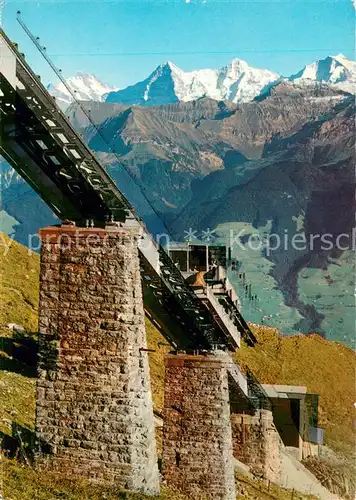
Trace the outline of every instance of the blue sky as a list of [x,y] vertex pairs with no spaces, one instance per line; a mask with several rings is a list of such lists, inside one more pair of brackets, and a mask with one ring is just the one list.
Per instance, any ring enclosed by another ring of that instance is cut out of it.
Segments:
[[222,0],[128,1],[84,0],[78,1],[56,0],[6,0],[3,16],[3,27],[12,40],[18,42],[27,59],[45,83],[56,80],[51,71],[33,48],[16,20],[16,11],[21,10],[23,19],[35,35],[40,37],[52,59],[67,78],[77,71],[94,73],[104,81],[122,88],[144,78],[160,63],[170,60],[183,69],[188,70],[206,67],[217,68],[226,64],[235,57],[247,60],[253,66],[262,67],[287,75],[297,71],[306,64],[331,54],[341,53],[354,60],[355,11],[351,0],[291,0],[228,1]]

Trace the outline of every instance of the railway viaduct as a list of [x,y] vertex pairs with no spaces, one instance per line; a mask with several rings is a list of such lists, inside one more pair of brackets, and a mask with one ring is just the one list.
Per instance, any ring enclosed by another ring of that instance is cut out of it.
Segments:
[[252,344],[255,340],[234,302],[230,288],[224,290],[228,306],[223,311],[212,291],[203,301],[187,283],[164,249],[155,243],[127,200],[68,121],[15,46],[1,29],[0,34],[0,153],[43,199],[63,223],[57,226],[42,229],[39,322],[39,357],[37,390],[36,431],[39,443],[36,462],[38,467],[65,472],[95,481],[113,483],[127,489],[153,495],[160,491],[144,317],[147,311],[172,345],[172,353],[166,357],[164,426],[163,435],[163,476],[167,484],[190,494],[203,493],[209,498],[231,500],[236,498],[233,459],[233,438],[230,410],[233,404],[237,413],[249,412],[257,422],[259,440],[266,444],[255,447],[254,456],[265,466],[274,434],[267,398],[256,379],[244,375],[230,355],[239,345],[241,335]]

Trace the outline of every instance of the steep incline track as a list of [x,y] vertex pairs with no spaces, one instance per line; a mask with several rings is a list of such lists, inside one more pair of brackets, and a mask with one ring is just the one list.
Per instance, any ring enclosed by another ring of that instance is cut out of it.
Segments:
[[182,349],[211,349],[223,347],[233,350],[239,345],[239,334],[236,330],[236,336],[226,335],[212,315],[191,289],[164,250],[155,244],[142,222],[134,214],[134,209],[120,191],[82,139],[72,126],[20,53],[4,32],[0,29],[0,114],[0,130],[1,134],[0,153],[43,199],[60,219],[70,219],[83,226],[90,219],[95,226],[102,227],[108,219],[139,225],[143,235],[143,242],[140,248],[143,275],[144,299],[148,310],[170,337],[173,344]]
[[[19,52],[16,47],[0,28],[0,153],[9,163],[33,188],[61,220],[68,219],[75,221],[79,227],[89,223],[97,227],[103,227],[110,219],[128,226],[133,225],[139,228],[142,234],[139,249],[145,308],[146,312],[174,347],[189,352],[197,350],[216,351],[234,351],[240,342],[240,334],[253,342],[254,337],[236,307],[231,307],[229,325],[233,321],[236,328],[226,328],[223,315],[216,317],[216,310],[212,311],[197,296],[170,258],[164,248],[155,243],[142,221],[136,216],[133,208],[65,116]],[[226,354],[231,390],[245,396],[253,406],[264,404],[265,396],[258,382],[249,376],[245,377],[230,356]],[[260,390],[256,399],[256,386]]]

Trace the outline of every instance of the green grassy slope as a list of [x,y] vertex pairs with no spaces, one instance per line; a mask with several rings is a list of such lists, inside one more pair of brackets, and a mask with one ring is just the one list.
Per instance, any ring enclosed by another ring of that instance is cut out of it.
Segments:
[[28,331],[37,331],[37,316],[39,283],[39,255],[31,252],[26,248],[11,239],[2,233],[0,233],[0,327],[12,322],[23,326]]
[[35,401],[35,385],[34,378],[27,376],[27,370],[25,365],[13,359],[12,354],[14,346],[12,338],[12,331],[5,326],[10,323],[15,323],[22,326],[29,332],[37,332],[37,318],[39,283],[39,255],[30,252],[26,248],[12,240],[0,232],[0,402],[0,432],[11,436],[13,422],[33,431],[34,423]]
[[3,481],[3,492],[4,498],[14,500],[81,500],[144,500],[148,499],[167,500],[189,500],[186,496],[163,487],[159,497],[149,497],[145,495],[125,492],[113,486],[95,485],[84,480],[66,478],[58,474],[41,474],[26,466],[21,466],[14,461],[4,460],[2,465]]
[[354,406],[356,381],[355,373],[356,363],[355,353],[349,348],[342,344],[326,340],[317,335],[297,335],[284,337],[275,329],[266,327],[254,326],[253,328],[258,338],[259,342],[253,349],[243,344],[234,357],[243,368],[248,366],[252,370],[262,383],[277,384],[306,385],[309,393],[315,393],[320,395],[319,404],[319,426],[325,429],[326,443],[338,451],[353,452],[356,435],[355,418],[355,410]]
[[[164,486],[161,487],[161,493],[159,497],[148,497],[142,494],[121,491],[112,486],[95,485],[84,480],[72,479],[49,473],[41,474],[25,466],[20,466],[16,461],[4,460],[2,465],[4,498],[14,500],[113,500],[188,500],[207,500],[202,496],[188,497],[178,492],[170,490]],[[243,498],[247,500],[290,500],[292,496],[292,491],[272,484],[269,486],[261,480],[255,480],[249,479],[244,476],[237,475],[236,479],[237,493],[237,498]],[[293,500],[317,500],[313,495],[303,495],[293,491]]]

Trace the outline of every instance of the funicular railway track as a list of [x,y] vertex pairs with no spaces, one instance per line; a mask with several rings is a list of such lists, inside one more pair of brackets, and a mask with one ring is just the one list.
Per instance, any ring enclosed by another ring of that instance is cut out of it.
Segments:
[[135,214],[134,209],[110,177],[81,137],[76,131],[27,63],[16,47],[0,28],[0,153],[17,172],[23,177],[48,205],[60,220],[71,219],[80,227],[89,223],[97,227],[104,227],[108,220],[139,226],[142,234],[142,242],[139,246],[144,299],[144,305],[148,314],[156,323],[175,349],[188,351],[221,349],[232,352],[238,347],[240,335],[253,337],[241,314],[235,306],[233,317],[236,328],[236,335],[221,327],[221,318],[216,318],[216,311],[211,311],[196,295],[163,248],[155,243],[142,221]]

